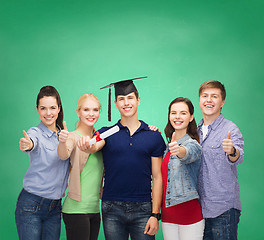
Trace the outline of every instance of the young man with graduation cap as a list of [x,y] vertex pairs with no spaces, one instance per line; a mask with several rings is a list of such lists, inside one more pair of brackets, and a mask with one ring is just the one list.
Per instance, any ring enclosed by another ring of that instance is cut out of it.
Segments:
[[[165,143],[161,135],[158,131],[151,131],[146,123],[138,119],[138,115],[137,110],[140,103],[140,98],[133,81],[139,78],[116,82],[105,87],[115,86],[115,107],[120,111],[121,119],[115,125],[119,126],[120,131],[98,143],[98,148],[102,148],[105,172],[104,187],[102,199],[102,212],[104,231],[106,240],[127,240],[129,236],[133,240],[154,239],[159,227],[161,200],[162,202],[162,183],[161,168],[162,158],[165,148]],[[99,130],[99,134],[105,131],[112,127],[105,127]],[[80,146],[84,150],[87,146]]]

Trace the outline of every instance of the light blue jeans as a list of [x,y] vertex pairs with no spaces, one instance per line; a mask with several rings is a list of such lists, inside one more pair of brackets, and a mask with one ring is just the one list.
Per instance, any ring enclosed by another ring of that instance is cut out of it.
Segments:
[[152,206],[151,202],[126,202],[106,201],[102,201],[102,215],[103,223],[105,238],[107,240],[127,240],[130,234],[131,240],[154,240],[156,236],[152,236],[144,234],[144,230],[149,219],[151,215],[152,210]]
[[236,209],[232,208],[219,216],[215,218],[206,218],[205,221],[204,240],[237,240],[237,234],[238,226],[240,215],[240,211]]
[[19,237],[20,240],[59,240],[60,236],[61,222],[61,200],[53,200],[40,197],[30,193],[23,189],[18,197],[15,215],[16,224]]

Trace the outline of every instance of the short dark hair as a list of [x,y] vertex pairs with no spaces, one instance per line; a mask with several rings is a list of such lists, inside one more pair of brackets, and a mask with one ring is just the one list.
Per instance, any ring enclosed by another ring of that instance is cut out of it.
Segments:
[[[139,97],[139,95],[138,91],[137,91],[132,92],[135,93],[136,99],[140,98]],[[118,99],[116,98],[120,95],[116,95],[118,96],[115,96],[115,101]]]

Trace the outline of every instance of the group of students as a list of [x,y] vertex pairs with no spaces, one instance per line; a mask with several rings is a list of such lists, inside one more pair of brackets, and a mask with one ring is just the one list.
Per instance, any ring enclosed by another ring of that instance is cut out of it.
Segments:
[[[59,240],[62,214],[68,240],[97,240],[101,221],[99,203],[101,197],[102,201],[101,209],[105,240],[127,240],[129,236],[133,240],[154,239],[159,227],[159,220],[161,220],[164,240],[218,239],[222,240],[237,239],[237,231],[241,209],[238,180],[237,164],[242,163],[244,156],[243,148],[244,144],[242,135],[236,125],[220,114],[225,102],[226,92],[223,84],[217,81],[207,81],[199,87],[199,102],[203,117],[197,127],[194,117],[194,107],[189,99],[181,97],[176,98],[170,103],[168,111],[168,121],[164,131],[168,142],[167,146],[156,127],[150,126],[138,119],[139,94],[132,80],[128,80],[115,83],[115,106],[119,110],[121,119],[113,126],[118,126],[120,131],[104,139],[99,139],[101,134],[112,127],[104,127],[95,132],[94,125],[100,116],[101,104],[94,94],[84,94],[78,100],[76,112],[79,118],[75,131],[69,133],[63,118],[63,111],[59,94],[53,86],[42,87],[38,95],[36,107],[41,121],[37,127],[30,128],[27,132],[23,131],[24,137],[20,139],[20,149],[29,154],[30,164],[23,181],[23,188],[18,198],[15,215],[19,239],[34,240],[38,239],[49,240]],[[68,193],[61,208],[61,200],[68,185]],[[89,142],[94,136],[98,141],[90,146]]]

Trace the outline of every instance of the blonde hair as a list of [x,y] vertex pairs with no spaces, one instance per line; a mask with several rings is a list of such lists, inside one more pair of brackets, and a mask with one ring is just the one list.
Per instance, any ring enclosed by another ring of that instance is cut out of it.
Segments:
[[[79,111],[81,108],[84,102],[88,99],[92,99],[98,102],[100,111],[101,109],[101,105],[98,98],[93,94],[89,93],[85,93],[87,94],[84,94],[79,98],[77,103],[77,107],[76,111]],[[79,119],[76,125],[76,129],[79,125],[79,121],[80,121]]]

